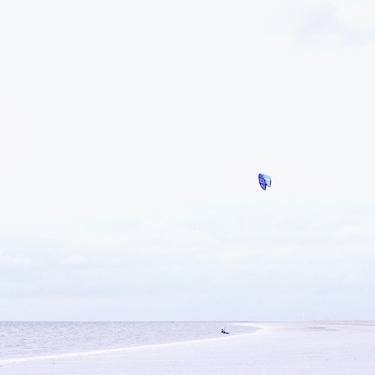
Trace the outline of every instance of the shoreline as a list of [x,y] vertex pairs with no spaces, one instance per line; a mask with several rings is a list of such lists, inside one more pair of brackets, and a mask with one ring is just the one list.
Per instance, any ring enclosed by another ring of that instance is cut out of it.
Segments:
[[[155,344],[136,345],[117,348],[100,349],[96,350],[52,354],[32,356],[30,357],[17,357],[6,359],[0,359],[0,367],[7,365],[27,362],[64,359],[69,358],[94,356],[106,354],[126,352],[128,351],[139,350],[150,348],[154,348],[172,346],[184,344],[191,344],[201,342],[206,342],[218,340],[227,340],[237,336],[252,335],[263,328],[254,326],[252,323],[247,324],[237,324],[248,327],[252,327],[255,329],[251,332],[234,333],[227,336],[222,335],[217,337],[201,338],[168,342]],[[229,323],[233,325],[238,323]]]
[[0,369],[7,375],[174,375],[314,375],[373,375],[375,368],[375,322],[334,321],[328,322],[313,321],[307,322],[239,323],[259,328],[252,332],[221,337],[124,348],[46,357],[30,360],[2,363]]

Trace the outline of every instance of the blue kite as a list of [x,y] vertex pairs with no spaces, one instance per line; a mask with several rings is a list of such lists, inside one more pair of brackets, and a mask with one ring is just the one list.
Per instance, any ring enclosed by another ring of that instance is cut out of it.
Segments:
[[258,178],[259,182],[260,185],[263,190],[266,190],[267,187],[271,187],[271,177],[267,175],[263,174],[259,173],[261,174],[258,174]]

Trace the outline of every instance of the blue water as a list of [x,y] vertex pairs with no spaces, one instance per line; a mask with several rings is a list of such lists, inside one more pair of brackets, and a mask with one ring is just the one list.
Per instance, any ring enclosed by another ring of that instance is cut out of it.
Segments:
[[206,338],[221,337],[220,331],[224,326],[231,334],[250,333],[253,328],[233,324],[225,322],[0,322],[0,360],[50,355],[122,348],[135,346],[174,342]]

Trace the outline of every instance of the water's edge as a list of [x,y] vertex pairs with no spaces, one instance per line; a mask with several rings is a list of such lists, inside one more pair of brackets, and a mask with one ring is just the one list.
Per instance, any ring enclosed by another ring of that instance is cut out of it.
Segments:
[[139,349],[152,346],[167,345],[174,345],[181,343],[220,339],[229,336],[220,334],[221,328],[225,327],[233,335],[245,334],[254,332],[257,328],[246,325],[242,325],[238,322],[0,322],[0,366],[15,363],[39,360],[67,358],[81,356],[88,356]]

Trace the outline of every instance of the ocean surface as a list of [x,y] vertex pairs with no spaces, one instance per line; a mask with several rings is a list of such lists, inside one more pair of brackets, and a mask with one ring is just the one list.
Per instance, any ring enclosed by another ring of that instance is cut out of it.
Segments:
[[223,322],[0,322],[0,363],[5,361],[30,358],[63,354],[78,353],[116,349],[130,347],[183,341],[218,337],[222,336],[220,331],[223,327],[232,334],[250,333],[254,328]]

